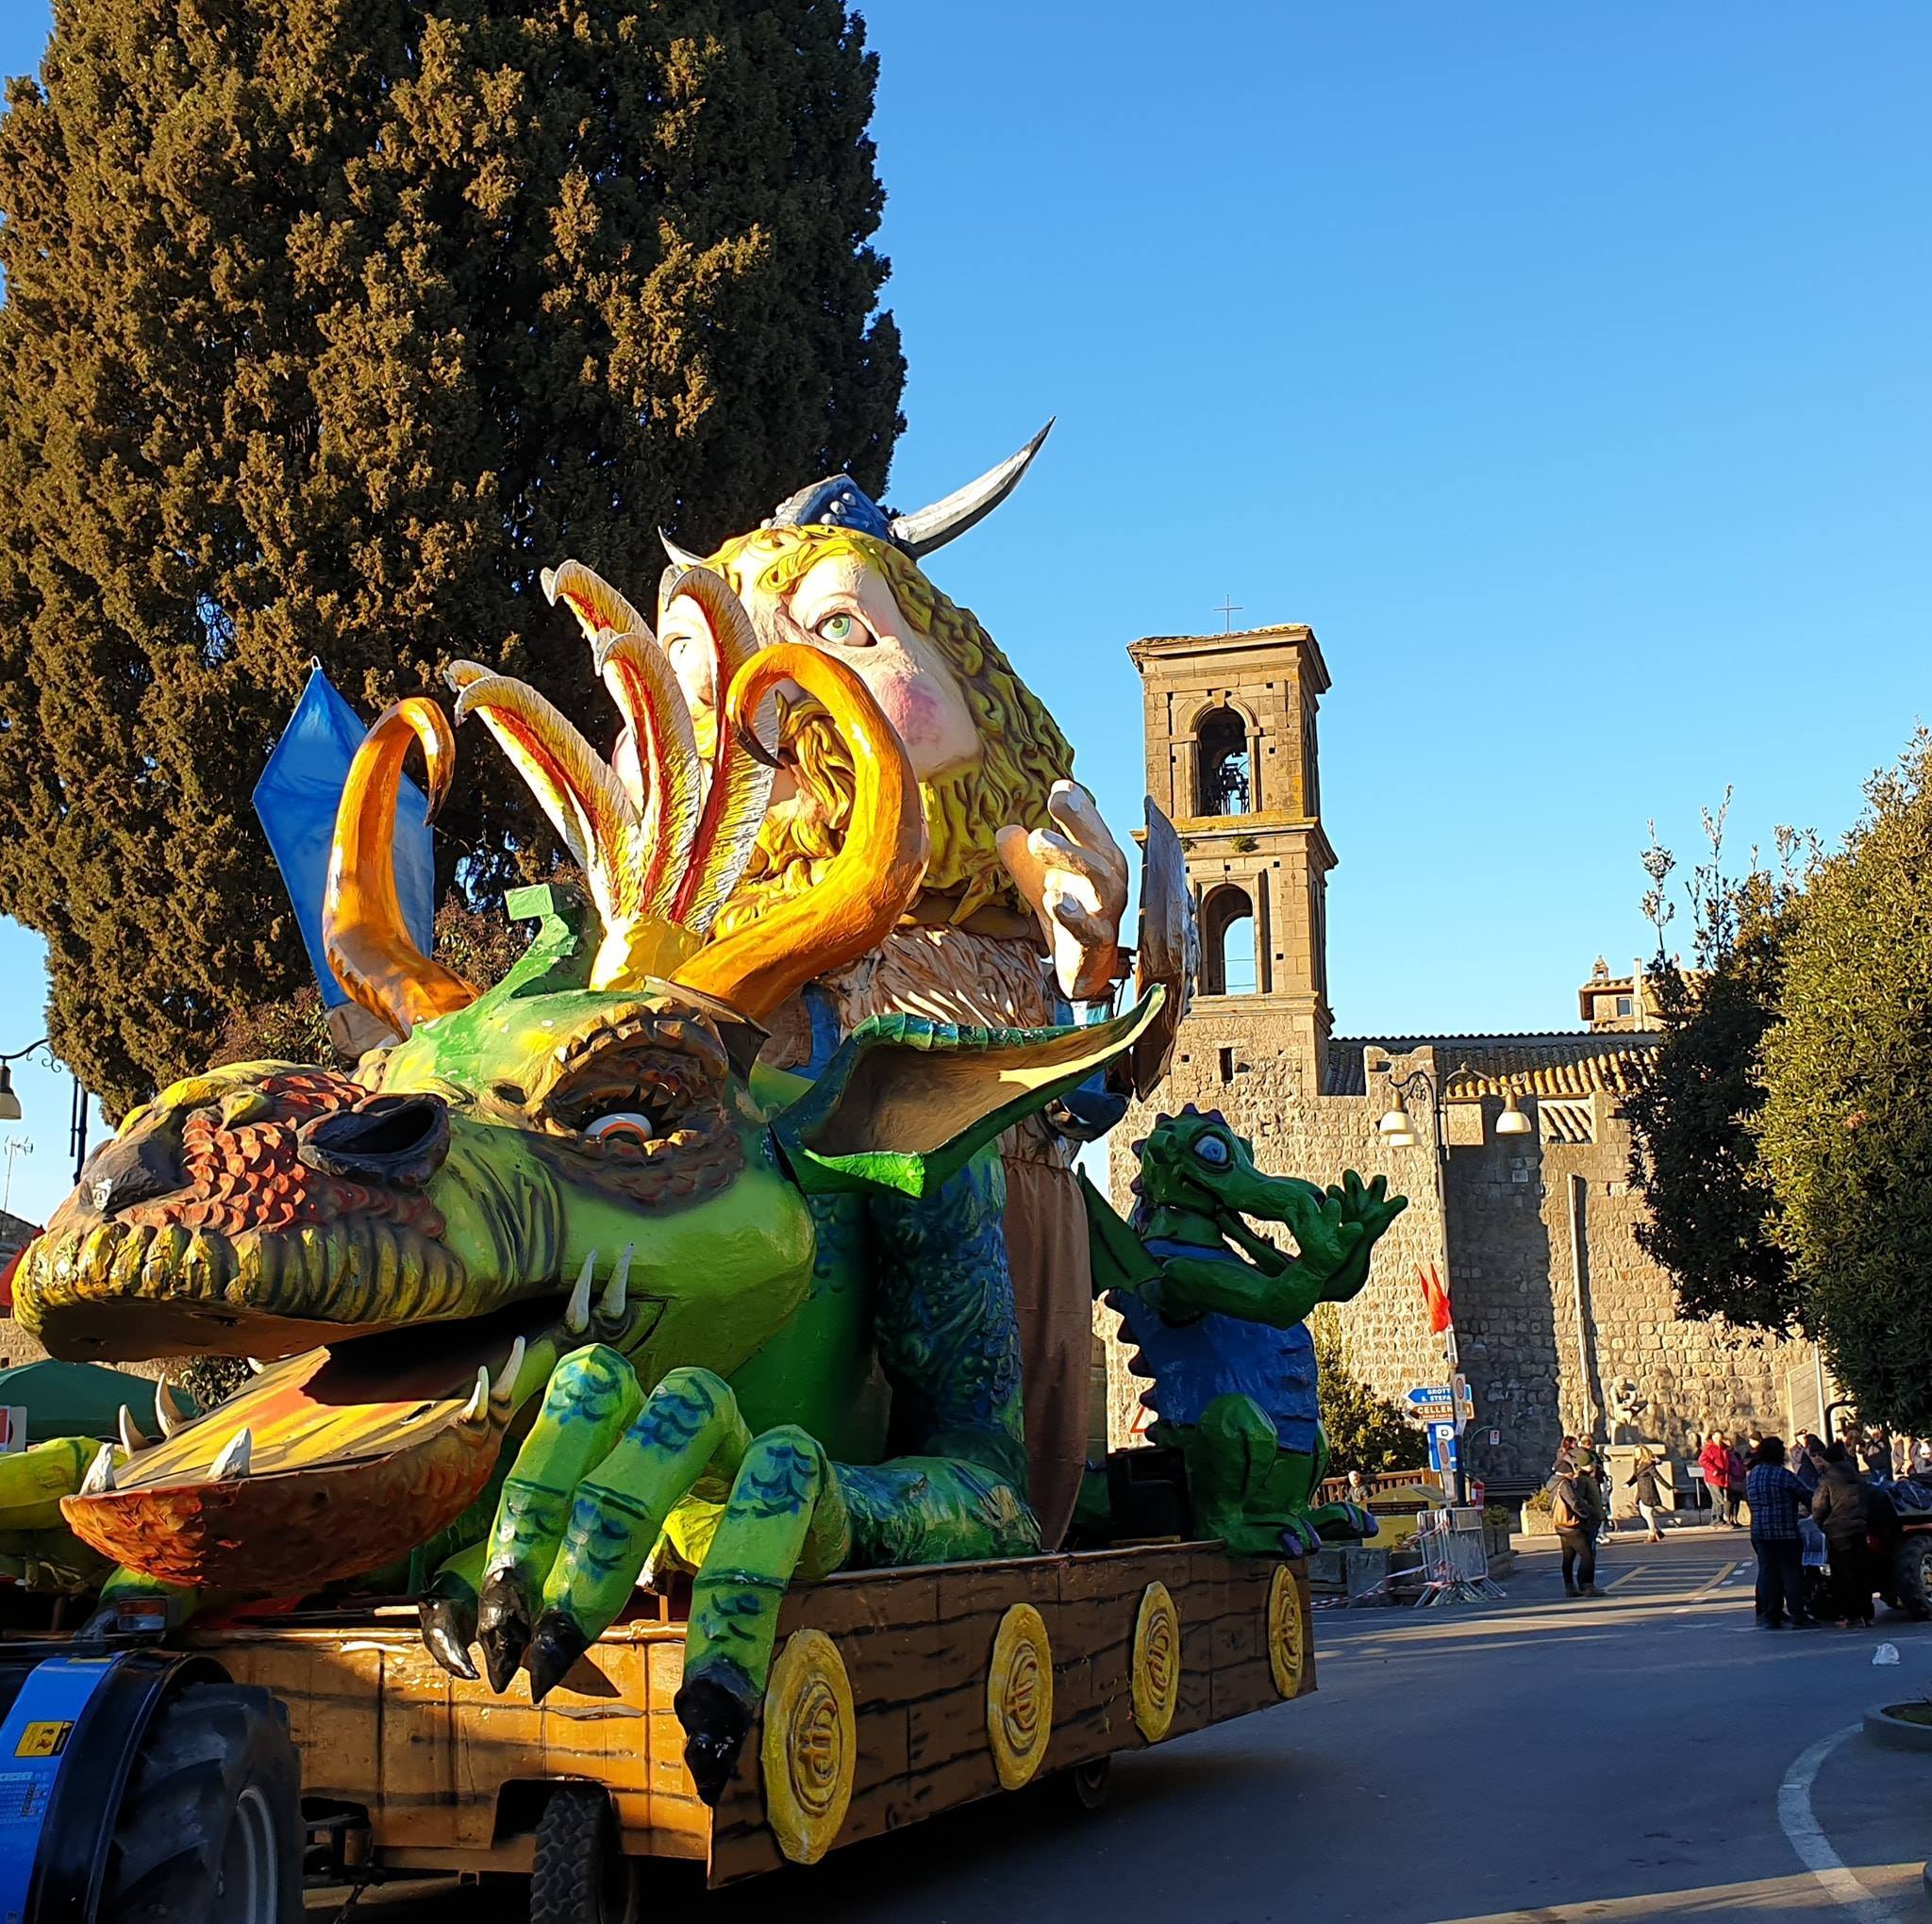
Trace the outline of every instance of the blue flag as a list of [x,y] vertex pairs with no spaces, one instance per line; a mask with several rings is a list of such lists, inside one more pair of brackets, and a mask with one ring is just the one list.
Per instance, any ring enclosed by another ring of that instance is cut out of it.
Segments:
[[[307,686],[255,788],[252,799],[286,886],[325,1006],[336,1007],[351,1000],[328,966],[323,937],[322,916],[336,815],[353,758],[367,730],[318,665],[313,667]],[[400,787],[393,843],[394,878],[406,923],[418,949],[426,955],[432,947],[434,864],[425,797],[406,778]]]

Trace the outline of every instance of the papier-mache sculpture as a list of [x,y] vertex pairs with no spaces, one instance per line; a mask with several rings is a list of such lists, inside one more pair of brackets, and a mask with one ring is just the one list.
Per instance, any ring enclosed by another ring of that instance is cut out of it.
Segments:
[[[700,1792],[720,1793],[762,1695],[786,1584],[840,1567],[1010,1555],[1038,1548],[1020,1420],[1020,1355],[992,1141],[1132,1050],[1160,1014],[1158,987],[1128,1015],[1091,1026],[954,1024],[896,1013],[858,1021],[811,1081],[759,1064],[765,1022],[803,987],[876,952],[921,896],[929,846],[916,765],[861,675],[823,648],[760,639],[726,581],[706,568],[679,572],[666,603],[702,610],[713,706],[694,718],[665,651],[621,595],[582,568],[556,585],[591,622],[594,663],[623,717],[627,749],[612,765],[531,688],[466,663],[452,668],[457,718],[477,717],[526,779],[588,882],[594,916],[559,889],[526,890],[510,910],[538,923],[528,953],[486,993],[416,950],[397,907],[388,830],[406,755],[420,744],[435,799],[451,780],[453,733],[434,703],[404,700],[373,725],[343,792],[325,913],[332,966],[358,1000],[404,1037],[348,1074],[276,1062],[231,1066],[179,1083],[127,1118],[21,1265],[17,1313],[58,1354],[111,1359],[209,1352],[278,1359],[209,1417],[106,1447],[63,1511],[75,1535],[122,1567],[108,1588],[296,1595],[392,1565],[439,1563],[423,1602],[425,1641],[445,1666],[470,1673],[473,1644],[500,1689],[523,1663],[541,1697],[624,1607],[648,1558],[679,1557],[694,1572],[679,1712]],[[841,832],[807,887],[733,915],[769,808],[778,697],[812,704],[824,749],[851,770]]]

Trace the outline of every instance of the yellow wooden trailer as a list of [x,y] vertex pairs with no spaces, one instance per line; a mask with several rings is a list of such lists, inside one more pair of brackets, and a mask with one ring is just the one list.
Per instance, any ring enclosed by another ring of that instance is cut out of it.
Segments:
[[358,1619],[297,1617],[194,1632],[188,1642],[287,1705],[311,1822],[332,1816],[348,1862],[379,1873],[532,1872],[558,1807],[582,1814],[581,1836],[623,1856],[693,1860],[714,1886],[827,1852],[1054,1772],[1096,1786],[1109,1758],[1310,1692],[1315,1685],[1308,1589],[1301,1563],[1231,1556],[1216,1544],[1173,1544],[991,1563],[840,1574],[790,1595],[762,1717],[716,1810],[699,1800],[682,1760],[683,1733],[673,1712],[685,1633],[668,1608],[611,1629],[541,1705],[446,1675],[418,1642],[413,1610],[377,1610]]

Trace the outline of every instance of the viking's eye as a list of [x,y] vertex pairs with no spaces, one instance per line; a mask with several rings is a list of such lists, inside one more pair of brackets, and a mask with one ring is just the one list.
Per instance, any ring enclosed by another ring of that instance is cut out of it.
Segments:
[[859,619],[847,611],[838,611],[823,617],[815,625],[812,631],[821,640],[837,645],[872,646],[875,638]]
[[1200,1139],[1193,1148],[1196,1157],[1211,1168],[1220,1169],[1227,1167],[1231,1159],[1229,1147],[1224,1138],[1208,1135]]
[[650,1114],[632,1111],[615,1111],[599,1118],[586,1126],[583,1133],[588,1139],[601,1141],[608,1139],[632,1139],[642,1145],[656,1139],[661,1132]]

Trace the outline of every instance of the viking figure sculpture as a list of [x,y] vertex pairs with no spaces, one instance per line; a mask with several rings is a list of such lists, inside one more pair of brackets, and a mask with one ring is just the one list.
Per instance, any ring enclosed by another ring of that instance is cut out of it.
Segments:
[[[721,576],[765,644],[806,645],[846,666],[865,685],[907,747],[924,807],[930,852],[921,890],[879,944],[836,968],[824,969],[773,1015],[769,1064],[812,1071],[868,1017],[899,1012],[950,1023],[1031,1028],[1070,1019],[1074,1003],[1109,996],[1121,972],[1120,924],[1127,895],[1127,863],[1087,794],[1071,780],[1074,755],[1063,735],[979,622],[929,582],[921,560],[992,511],[1015,488],[1047,435],[1044,428],[1023,450],[967,487],[914,515],[888,514],[843,473],[799,490],[758,527],[700,558],[665,540],[673,564],[661,589],[658,637],[690,702],[701,753],[716,726],[719,602],[700,584]],[[1058,1543],[1072,1514],[1087,1452],[1092,1346],[1091,1273],[1085,1218],[1071,1163],[1078,1141],[1104,1132],[1124,1104],[1091,1087],[1016,1127],[1003,1142],[1007,1235],[1022,1333],[1026,1432],[1034,1498],[1048,1548]],[[824,709],[795,700],[775,722],[778,768],[755,851],[720,927],[748,932],[822,885],[849,836],[858,771]],[[588,572],[570,565],[549,583],[591,633],[632,617],[591,589]]]

